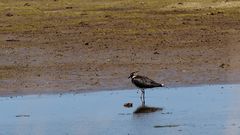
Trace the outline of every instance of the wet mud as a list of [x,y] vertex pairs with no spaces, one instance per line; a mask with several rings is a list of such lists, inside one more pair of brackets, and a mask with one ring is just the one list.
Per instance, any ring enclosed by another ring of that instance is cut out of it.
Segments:
[[0,7],[0,95],[18,95],[52,93],[78,92],[134,88],[127,78],[130,73],[138,70],[143,75],[148,76],[157,81],[166,84],[166,86],[184,86],[204,84],[240,83],[240,57],[239,53],[240,49],[240,18],[239,14],[240,2],[235,0],[181,0],[150,0],[142,2],[133,0],[123,1],[107,0],[109,1],[61,0],[38,0],[34,1],[24,0],[1,0]]

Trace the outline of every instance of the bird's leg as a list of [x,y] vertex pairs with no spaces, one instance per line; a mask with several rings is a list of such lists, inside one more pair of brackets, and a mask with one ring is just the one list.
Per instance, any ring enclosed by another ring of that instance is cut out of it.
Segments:
[[145,90],[143,89],[141,90],[142,94],[142,98],[141,100],[142,102],[142,106],[145,106]]
[[141,91],[141,95],[140,97],[141,103],[142,101],[143,97],[142,99],[143,93],[142,95],[142,90],[138,90]]
[[140,90],[138,88],[137,94]]

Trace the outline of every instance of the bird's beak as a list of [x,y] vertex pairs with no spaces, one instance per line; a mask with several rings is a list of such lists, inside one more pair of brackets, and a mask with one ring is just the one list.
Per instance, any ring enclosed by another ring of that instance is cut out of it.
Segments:
[[128,79],[132,77],[130,76],[129,76]]

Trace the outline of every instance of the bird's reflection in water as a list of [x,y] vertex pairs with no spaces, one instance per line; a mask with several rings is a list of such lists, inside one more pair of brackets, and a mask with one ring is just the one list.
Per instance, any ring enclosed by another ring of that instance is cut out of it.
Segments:
[[134,112],[134,114],[146,113],[150,113],[158,111],[162,111],[163,109],[158,107],[154,107],[146,106],[145,97],[145,92],[143,92],[140,98],[141,100],[141,106],[138,107]]

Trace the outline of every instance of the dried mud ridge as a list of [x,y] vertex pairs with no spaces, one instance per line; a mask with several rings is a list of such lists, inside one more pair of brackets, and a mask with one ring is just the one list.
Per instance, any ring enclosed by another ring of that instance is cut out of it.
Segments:
[[13,0],[10,2],[0,2],[0,7],[4,8],[0,12],[0,58],[0,95],[7,95],[39,93],[48,93],[79,92],[99,90],[122,89],[133,88],[130,82],[127,78],[130,72],[138,70],[142,74],[150,77],[155,80],[170,86],[222,83],[240,83],[240,58],[239,54],[240,48],[240,16],[238,12],[240,3],[237,1],[215,1],[198,2],[194,1],[190,2],[182,1],[181,3],[174,1],[158,2],[154,4],[153,0],[145,2],[127,1],[122,1],[118,3],[110,1],[103,3],[104,7],[99,6],[102,2],[86,1],[78,3],[65,0],[61,1],[42,2],[24,1],[14,3],[17,1]]

